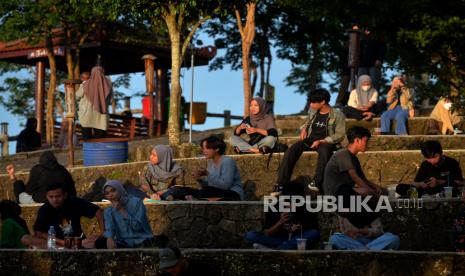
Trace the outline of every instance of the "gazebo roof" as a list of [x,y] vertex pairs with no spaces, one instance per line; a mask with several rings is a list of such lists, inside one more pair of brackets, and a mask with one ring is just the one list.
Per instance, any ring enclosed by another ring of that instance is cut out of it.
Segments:
[[[116,31],[109,28],[112,31],[101,30],[97,33],[89,37],[81,47],[80,56],[81,66],[81,71],[89,71],[95,65],[98,55],[100,55],[106,75],[116,74],[144,72],[144,62],[140,59],[145,55],[152,55],[156,57],[155,64],[155,68],[171,68],[171,51],[169,41],[146,32],[142,35],[133,33],[129,34],[127,28],[123,30],[120,28]],[[8,42],[0,42],[0,60],[11,63],[21,64],[34,66],[38,60],[43,60],[48,64],[46,53],[43,42],[32,45],[28,43],[27,39],[19,39],[19,40]],[[65,55],[65,42],[62,36],[60,36],[61,30],[54,30],[55,36],[53,40],[54,50],[56,57],[57,70],[67,71]],[[210,46],[195,49],[195,66],[207,65],[209,61],[216,55],[216,48]],[[190,62],[186,63],[182,66],[190,66]],[[187,51],[186,55],[190,55],[190,51]]]

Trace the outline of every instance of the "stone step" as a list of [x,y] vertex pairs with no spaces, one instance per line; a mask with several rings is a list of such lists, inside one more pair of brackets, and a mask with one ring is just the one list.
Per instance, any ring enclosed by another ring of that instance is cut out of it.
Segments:
[[[216,202],[197,201],[193,202],[176,202],[150,203],[146,204],[148,218],[154,234],[164,234],[168,236],[173,244],[186,248],[251,248],[244,239],[244,234],[248,231],[261,231],[265,213],[263,202]],[[453,221],[462,206],[462,202],[458,198],[446,200],[435,201],[434,205],[424,200],[422,208],[418,208],[418,202],[400,200],[391,203],[392,212],[383,211],[381,218],[385,231],[395,233],[400,237],[402,250],[453,251],[450,239],[450,232]],[[337,217],[335,213],[327,213],[319,212],[318,217],[322,241],[327,241],[331,233],[338,232]],[[31,229],[36,217],[37,210],[41,205],[22,205],[22,215]],[[83,218],[82,223],[85,234],[96,233],[99,229],[95,219],[89,219]],[[109,203],[98,203],[101,207],[106,207]]]
[[[367,151],[371,151],[414,150],[419,150],[422,143],[426,141],[433,140],[439,141],[444,149],[465,149],[465,135],[410,135],[406,136],[388,135],[379,135],[377,136],[372,136],[369,142]],[[284,136],[279,138],[279,143],[287,144],[289,147],[296,142],[301,140],[298,136]],[[232,148],[228,146],[227,150],[227,154],[235,154]],[[346,145],[348,143],[346,138],[342,143],[342,145]]]
[[[300,130],[299,129],[301,125],[305,122],[306,116],[297,116],[295,117],[289,117],[285,119],[280,119],[276,120],[276,124],[278,128],[282,131],[282,135],[286,136],[293,135],[299,135]],[[408,129],[410,135],[419,135],[424,134],[424,130],[428,117],[415,117],[413,118],[409,118],[408,123]],[[373,131],[373,129],[380,126],[380,118],[375,118],[371,121],[358,121],[354,119],[346,119],[346,129],[356,125],[365,127]],[[392,132],[395,128],[395,121],[391,126]]]
[[[465,255],[452,252],[422,252],[400,251],[304,251],[240,250],[222,249],[218,250],[206,249],[183,249],[183,254],[191,265],[199,270],[198,275],[297,275],[352,275],[356,276],[371,275],[465,275],[464,263]],[[0,258],[4,275],[156,275],[159,268],[159,250],[155,249],[83,250],[65,250],[55,251],[33,250],[8,250],[2,249],[0,253]]]
[[[465,255],[452,252],[422,252],[400,251],[304,251],[240,250],[222,249],[218,250],[206,249],[183,249],[183,254],[191,265],[199,270],[198,275],[297,275],[352,275],[356,276],[371,275],[465,275],[464,265]],[[0,255],[3,275],[156,275],[159,268],[159,250],[135,249],[103,250],[65,250],[55,251],[33,250],[8,250],[2,249]]]
[[[420,151],[372,151],[359,154],[359,158],[363,169],[368,179],[383,186],[391,184],[404,183],[411,183],[423,158]],[[282,161],[283,153],[273,154],[268,169],[267,165],[268,155],[232,155],[231,157],[236,160],[248,200],[256,200],[271,192],[275,184],[277,171]],[[82,196],[90,190],[92,182],[101,176],[111,179],[118,179],[124,182],[128,181],[137,185],[139,173],[148,162],[133,162],[121,164],[90,167],[79,167],[71,168],[70,171],[75,181],[78,194]],[[313,152],[305,152],[297,163],[292,178],[313,176],[315,168],[317,154]],[[186,183],[190,186],[198,186],[191,176],[191,172],[201,167],[206,167],[206,160],[202,158],[185,158],[176,160],[186,171]],[[10,199],[14,197],[13,188],[7,175],[3,174],[0,178],[0,198]],[[462,171],[465,171],[465,150],[445,150],[445,154],[459,161]],[[18,179],[27,180],[28,172],[18,173]]]

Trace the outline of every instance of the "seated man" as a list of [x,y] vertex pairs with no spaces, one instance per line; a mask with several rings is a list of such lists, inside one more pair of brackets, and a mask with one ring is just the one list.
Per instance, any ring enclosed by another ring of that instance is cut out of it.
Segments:
[[[47,202],[41,206],[38,211],[36,220],[33,227],[35,233],[32,237],[29,235],[24,236],[22,240],[25,245],[32,245],[42,247],[38,241],[42,240],[42,244],[46,245],[48,237],[48,231],[52,225],[56,233],[56,246],[64,246],[64,237],[63,228],[71,225],[73,236],[81,236],[83,233],[80,222],[82,216],[89,218],[96,217],[102,234],[104,230],[103,210],[96,205],[77,197],[69,197],[61,184],[56,182],[48,185],[46,191]],[[97,237],[93,236],[83,240],[83,247],[92,248]]]
[[[459,187],[463,186],[463,178],[459,163],[454,159],[444,155],[441,144],[437,141],[426,141],[421,146],[421,151],[425,159],[421,164],[414,181],[413,185],[417,188],[419,198],[424,194],[429,194],[431,195],[439,193],[443,191],[445,186],[450,186],[454,187],[453,191],[453,195],[456,196],[459,194]],[[403,197],[406,197],[411,185],[403,184],[399,184],[396,188],[396,192]]]
[[[265,217],[264,232],[250,231],[245,234],[245,239],[253,245],[256,249],[267,248],[281,249],[288,250],[297,249],[297,240],[295,239],[302,238],[307,239],[307,243],[306,248],[310,248],[314,247],[320,238],[317,214],[307,211],[305,205],[296,208],[295,212],[266,212]],[[290,206],[288,202],[286,202],[286,206]]]
[[391,249],[395,250],[399,248],[400,241],[399,237],[389,232],[384,232],[380,219],[377,218],[362,228],[358,228],[353,225],[346,219],[338,215],[340,230],[341,232],[334,233],[329,240],[334,249],[363,250],[387,250]]
[[308,118],[304,125],[301,127],[300,140],[291,146],[285,153],[281,166],[279,167],[277,180],[274,193],[271,195],[278,195],[284,190],[288,188],[294,167],[304,151],[317,151],[318,155],[317,166],[316,166],[314,179],[309,188],[315,191],[320,191],[324,176],[324,172],[326,165],[334,150],[336,150],[337,146],[345,137],[345,116],[337,109],[332,108],[329,104],[330,99],[330,95],[328,91],[324,89],[318,89],[311,92],[309,99],[310,103],[310,109]]
[[[378,197],[382,194],[387,194],[386,190],[382,189],[377,185],[371,182],[366,178],[356,155],[361,152],[366,151],[368,141],[371,135],[368,129],[358,126],[353,126],[347,132],[347,138],[349,143],[347,147],[338,151],[332,156],[327,165],[325,171],[325,178],[323,188],[325,195],[343,196],[344,208],[350,201],[350,197],[371,195],[374,196],[368,203],[368,207],[376,206]],[[361,228],[370,223],[380,215],[374,212],[349,212],[340,214],[347,219],[355,226]]]

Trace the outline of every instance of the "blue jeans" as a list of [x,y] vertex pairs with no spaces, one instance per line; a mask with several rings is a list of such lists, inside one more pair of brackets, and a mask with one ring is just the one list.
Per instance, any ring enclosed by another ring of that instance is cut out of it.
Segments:
[[399,105],[397,105],[394,109],[385,111],[381,116],[381,132],[390,132],[391,124],[391,120],[395,120],[396,122],[396,126],[395,133],[398,135],[406,135],[408,134],[407,129],[407,121],[409,116],[409,112],[408,109],[404,109]]
[[[283,238],[277,238],[264,235],[262,232],[250,231],[245,234],[245,238],[248,242],[253,243],[258,243],[268,247],[279,249],[288,250],[293,250],[297,249],[297,243],[296,239],[301,237],[299,232],[292,235],[290,240]],[[320,237],[320,233],[316,230],[310,230],[302,233],[302,238],[307,239],[306,246],[307,249],[312,247],[319,241]]]
[[370,250],[387,250],[391,249],[395,250],[399,248],[400,242],[399,237],[391,233],[387,232],[382,235],[378,237],[374,238],[365,237],[361,237],[354,239],[346,235],[341,233],[337,233],[333,234],[330,238],[330,242],[335,249],[363,250],[367,249]]

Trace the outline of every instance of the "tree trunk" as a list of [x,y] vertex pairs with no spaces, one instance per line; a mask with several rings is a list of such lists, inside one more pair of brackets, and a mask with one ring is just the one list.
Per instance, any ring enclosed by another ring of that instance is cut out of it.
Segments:
[[252,95],[250,77],[250,52],[253,42],[255,34],[255,17],[256,3],[249,3],[245,6],[247,7],[247,12],[245,26],[242,25],[242,21],[240,15],[239,10],[235,10],[238,27],[241,35],[242,45],[242,58],[243,74],[244,96],[244,117],[247,117],[249,114],[249,106]]
[[55,94],[56,86],[57,82],[56,69],[56,63],[53,48],[52,40],[50,36],[47,36],[45,44],[47,51],[47,55],[50,67],[50,79],[49,86],[47,94],[47,99],[46,122],[46,143],[52,147],[54,143],[54,116]]
[[171,82],[170,105],[170,109],[168,123],[168,132],[169,144],[172,146],[176,146],[180,144],[180,102],[181,93],[180,76],[181,62],[182,64],[180,33],[178,27],[176,23],[176,17],[173,15],[166,15],[164,18],[168,28],[171,44]]
[[264,46],[265,48],[264,42],[265,44],[265,39],[264,37],[260,37],[259,42],[259,53],[260,51],[259,58],[260,78],[260,87],[259,89],[258,96],[263,98],[264,96],[265,73],[265,51]]
[[252,80],[251,89],[252,97],[255,90],[257,79],[257,69],[255,64],[253,63],[252,67],[251,68]]

